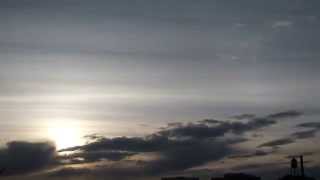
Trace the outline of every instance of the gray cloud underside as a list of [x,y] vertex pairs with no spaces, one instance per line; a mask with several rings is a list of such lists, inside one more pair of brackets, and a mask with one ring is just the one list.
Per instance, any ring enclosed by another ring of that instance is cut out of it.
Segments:
[[[320,123],[318,122],[305,122],[307,123],[302,123],[297,125],[296,127],[301,128],[308,128],[309,130],[298,131],[291,134],[290,135],[290,136],[274,140],[264,143],[258,146],[259,147],[277,147],[294,143],[298,140],[305,139],[313,138],[317,135],[315,134],[320,131]],[[279,116],[278,115],[282,116],[282,114],[287,114],[289,118],[292,114],[296,114],[294,113],[279,113],[279,114],[275,116]]]
[[[301,113],[290,113],[294,111],[287,111],[262,117],[256,117],[246,122],[236,121],[237,122],[221,121],[214,119],[207,119],[191,123],[174,123],[168,124],[168,127],[164,128],[153,134],[143,137],[128,137],[106,138],[94,135],[90,136],[91,140],[96,139],[96,141],[83,146],[72,147],[61,151],[81,151],[81,154],[75,154],[84,158],[83,162],[91,162],[95,160],[99,161],[99,154],[101,159],[106,158],[105,152],[118,152],[123,154],[114,154],[119,159],[124,160],[134,154],[155,153],[160,156],[154,160],[148,161],[139,161],[138,165],[142,167],[146,173],[153,174],[157,174],[166,172],[179,171],[202,165],[208,162],[221,159],[238,152],[231,145],[247,141],[242,135],[247,132],[254,131],[277,123],[278,119],[298,117],[302,115]],[[267,152],[258,151],[252,155],[246,155],[249,157],[268,155]],[[237,138],[225,138],[225,134],[232,134],[237,135]],[[93,159],[90,155],[94,154]],[[69,158],[73,158],[71,155]]]
[[244,159],[255,157],[266,156],[271,154],[275,152],[274,151],[270,151],[270,152],[260,150],[256,150],[256,151],[252,153],[240,154],[232,155],[227,158],[234,159],[239,159],[246,158]]
[[307,123],[302,123],[296,126],[299,127],[308,128],[319,129],[320,131],[320,122],[305,122]]
[[[238,158],[251,158],[273,154],[276,151],[266,151],[258,150],[252,153],[241,154],[233,145],[248,141],[243,135],[248,132],[250,132],[276,124],[279,120],[292,118],[301,116],[303,113],[291,113],[294,111],[287,111],[260,117],[252,116],[252,119],[243,121],[222,121],[214,119],[206,119],[190,123],[173,123],[152,134],[142,137],[126,137],[106,138],[96,134],[92,134],[85,137],[91,141],[87,145],[68,148],[58,152],[74,152],[69,155],[63,155],[57,156],[53,146],[48,143],[38,143],[14,142],[8,143],[7,148],[2,150],[0,154],[5,161],[0,161],[0,165],[7,167],[9,174],[17,174],[31,172],[50,166],[77,164],[94,163],[109,160],[113,165],[101,166],[97,166],[92,170],[86,168],[77,170],[68,168],[51,173],[50,176],[65,176],[81,174],[85,172],[93,175],[98,174],[108,174],[117,176],[126,172],[137,175],[143,174],[151,176],[182,171],[205,164],[211,161],[217,161],[227,157],[235,159]],[[282,145],[292,143],[291,139],[282,139],[262,144],[260,147],[269,147]],[[304,138],[311,136],[309,132],[301,132],[296,135],[297,137]],[[227,137],[226,134],[232,134],[236,136]],[[148,158],[139,160],[138,156]],[[148,160],[149,156],[155,156]]]
[[21,174],[30,172],[38,170],[43,168],[48,167],[48,165],[57,163],[56,159],[55,161],[56,153],[55,148],[53,144],[48,142],[39,143],[35,143],[19,141],[14,141],[8,143],[6,148],[0,150],[0,168],[4,168],[4,175]]
[[276,147],[284,145],[290,144],[295,142],[295,140],[291,138],[280,138],[282,139],[278,139],[267,142],[260,145],[257,147]]

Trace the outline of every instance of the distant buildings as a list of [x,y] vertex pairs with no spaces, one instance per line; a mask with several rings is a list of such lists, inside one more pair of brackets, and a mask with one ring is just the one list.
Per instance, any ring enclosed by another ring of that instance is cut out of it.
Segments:
[[[305,174],[304,166],[304,162],[303,157],[302,155],[298,156],[292,156],[291,164],[290,169],[290,174],[284,176],[278,179],[281,180],[316,180],[315,178],[309,177]],[[221,177],[212,177],[211,180],[261,180],[261,178],[256,176],[242,173],[228,173]],[[195,177],[187,177],[180,176],[176,177],[165,177],[161,179],[163,180],[199,180],[199,178]]]
[[199,180],[199,178],[195,177],[188,177],[179,176],[175,177],[164,177],[160,179],[162,180]]
[[212,180],[261,180],[261,178],[256,176],[242,173],[228,173],[230,174],[226,174],[222,177],[214,177],[210,179]]
[[297,176],[287,175],[282,177],[278,180],[317,180],[315,178],[306,176]]
[[[212,180],[261,180],[261,178],[253,175],[251,175],[240,173],[228,173],[230,174],[226,174],[222,177],[214,177],[210,179]],[[163,180],[199,180],[199,178],[195,177],[184,177],[178,176],[180,177],[165,177],[161,179]]]

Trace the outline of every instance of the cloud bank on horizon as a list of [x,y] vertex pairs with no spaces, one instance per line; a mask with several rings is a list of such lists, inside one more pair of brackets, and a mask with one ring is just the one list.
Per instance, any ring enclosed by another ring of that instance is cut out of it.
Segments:
[[[94,134],[85,136],[90,140],[87,144],[68,148],[56,151],[52,143],[10,142],[0,152],[0,166],[7,168],[5,175],[9,178],[13,176],[41,172],[39,177],[54,178],[68,178],[89,177],[101,178],[105,176],[116,178],[135,178],[157,177],[172,174],[192,174],[196,172],[201,172],[202,167],[206,166],[207,173],[216,173],[219,164],[226,166],[219,171],[225,171],[229,169],[245,171],[261,174],[266,172],[265,167],[268,167],[267,171],[277,171],[284,173],[291,153],[300,153],[306,156],[307,166],[314,175],[320,162],[313,159],[319,155],[317,147],[310,148],[297,151],[288,151],[285,145],[302,143],[297,141],[301,139],[313,139],[319,130],[317,122],[308,122],[297,125],[298,129],[291,138],[285,137],[265,142],[264,136],[256,137],[252,134],[256,132],[262,132],[266,127],[278,126],[281,122],[303,117],[304,113],[297,111],[286,111],[260,117],[256,115],[238,115],[232,120],[224,120],[208,119],[187,123],[172,123],[154,133],[141,137],[129,137],[125,136],[109,138]],[[250,149],[243,149],[239,145],[252,141],[259,141],[259,145]],[[248,162],[263,157],[274,159],[270,162],[252,161],[256,163],[254,164]],[[305,133],[305,128],[311,129],[314,133]],[[241,162],[240,166],[234,163],[235,160]]]

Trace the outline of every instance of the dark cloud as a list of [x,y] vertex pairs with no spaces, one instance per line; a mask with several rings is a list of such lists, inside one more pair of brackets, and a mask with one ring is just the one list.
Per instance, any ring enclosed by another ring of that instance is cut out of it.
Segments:
[[[107,177],[111,179],[125,179],[123,180],[132,179],[144,179],[144,178],[148,179],[149,174],[145,171],[144,167],[139,163],[132,161],[124,160],[126,161],[122,161],[113,163],[106,165],[94,166],[94,168],[83,167],[79,168],[70,168],[72,167],[64,168],[60,169],[56,171],[51,172],[46,176],[57,178],[59,179],[65,177],[85,177],[88,179],[100,179],[104,177]],[[158,176],[157,179],[159,178]]]
[[188,140],[174,143],[171,147],[169,147],[161,152],[162,156],[159,160],[148,162],[145,165],[147,172],[154,174],[161,172],[169,172],[173,170],[184,170],[193,167],[198,166],[211,161],[215,160],[219,160],[229,154],[233,153],[234,150],[226,143],[222,142],[207,140],[202,141],[196,140]]
[[108,139],[110,138],[105,138],[101,139],[98,141],[88,144],[84,146],[80,146],[78,149],[86,151],[90,151],[111,150],[123,151],[138,152],[152,152],[162,148],[166,148],[171,143],[168,138],[161,136],[155,135],[151,135],[145,138],[135,137],[119,137]]
[[[212,119],[206,119],[190,123],[181,123],[167,124],[169,125],[152,134],[142,137],[122,137],[108,138],[95,134],[91,134],[84,137],[89,141],[85,145],[72,147],[58,151],[63,152],[71,151],[70,155],[61,155],[55,158],[55,148],[48,143],[37,143],[15,142],[9,143],[7,149],[2,150],[1,155],[7,159],[6,163],[13,168],[17,168],[22,172],[28,172],[45,167],[57,161],[64,164],[72,164],[93,163],[106,160],[113,164],[109,166],[100,166],[90,170],[85,169],[79,171],[64,169],[52,175],[59,176],[81,173],[104,173],[114,176],[128,172],[132,174],[156,175],[173,172],[178,172],[182,171],[205,164],[211,161],[217,161],[227,157],[233,159],[266,156],[275,152],[273,151],[268,152],[260,150],[250,153],[239,154],[239,150],[232,145],[248,141],[243,135],[247,132],[254,131],[277,123],[277,119],[282,118],[299,116],[295,113],[283,112],[262,117],[250,116],[255,117],[244,122],[238,121],[223,121]],[[289,138],[284,138],[262,144],[258,147],[275,147],[295,142]],[[298,132],[293,135],[299,138],[306,138],[312,135],[312,132]]]
[[59,160],[61,160],[61,162],[65,162],[67,164],[72,164],[87,163],[100,161],[105,160],[118,161],[122,160],[127,157],[135,154],[137,154],[132,152],[112,151],[83,151],[85,152],[72,153],[71,155],[61,156],[60,155]]
[[[304,157],[308,156],[312,156],[316,154],[316,152],[308,151],[306,152],[304,152],[298,153],[294,155],[289,155],[285,157],[288,159],[292,159],[293,157],[297,157],[303,155]],[[310,162],[312,161],[308,161],[306,162]]]
[[91,171],[93,170],[91,170],[87,168],[64,168],[59,170],[52,172],[54,173],[49,173],[48,177],[60,177],[58,178],[69,176],[77,176],[86,175],[93,172]]
[[8,142],[6,148],[0,150],[0,167],[5,167],[5,175],[25,173],[31,172],[46,167],[51,164],[55,163],[55,148],[53,144],[45,142],[41,143],[35,143],[18,141]]
[[266,156],[270,154],[274,153],[274,151],[269,152],[260,150],[256,150],[256,151],[252,153],[242,154],[238,154],[230,156],[228,157],[231,159],[239,159],[246,158],[244,159],[250,158],[264,156]]
[[267,117],[277,119],[289,118],[293,118],[298,117],[302,115],[303,115],[303,113],[295,110],[288,110],[290,111],[278,112],[280,113],[271,114]]
[[315,137],[315,136],[317,132],[318,131],[314,129],[312,130],[302,131],[296,132],[290,135],[294,138],[299,139],[304,139],[311,138]]
[[302,123],[296,126],[298,127],[311,128],[320,129],[320,122],[305,122],[307,123]]
[[241,115],[232,116],[232,118],[240,120],[251,119],[255,118],[257,116],[254,114],[239,114]]
[[302,139],[311,138],[315,137],[317,132],[320,131],[320,123],[318,122],[305,122],[307,123],[302,123],[297,125],[297,127],[308,128],[311,130],[302,131],[293,133],[292,136],[296,137],[294,138]]
[[301,127],[316,128],[314,129],[303,131],[293,132],[295,133],[290,134],[290,136],[284,138],[273,140],[269,142],[264,143],[258,146],[259,147],[276,147],[293,143],[297,140],[300,139],[306,139],[315,137],[317,132],[320,129],[316,129],[320,127],[318,123],[301,123],[303,124],[299,124],[298,127]]
[[177,126],[173,128],[169,127],[159,132],[159,134],[169,137],[174,138],[195,138],[199,139],[208,138],[215,138],[220,137],[228,133],[241,134],[250,131],[269,126],[276,123],[276,121],[272,119],[264,118],[256,118],[246,122],[235,122],[211,120],[209,121],[207,120],[196,123],[189,123],[185,125],[181,126]]
[[[158,153],[161,158],[148,162],[142,162],[143,166],[146,172],[153,174],[176,170],[181,170],[205,163],[212,160],[217,160],[222,158],[233,151],[229,144],[231,142],[218,141],[206,139],[200,140],[191,139],[183,140],[178,140],[170,139],[167,137],[154,134],[144,138],[134,138],[124,137],[109,139],[105,138],[87,145],[65,150],[66,151],[75,150],[79,150],[83,152],[82,154],[75,154],[76,158],[80,157],[89,160],[98,160],[104,158],[112,160],[119,160],[134,154],[152,152]],[[113,154],[106,154],[105,151],[109,152],[113,150]],[[114,153],[116,152],[123,152],[120,154]],[[75,158],[73,155],[69,158]]]
[[173,123],[168,123],[168,127],[176,127],[181,126],[184,124],[180,122],[171,122]]
[[282,139],[278,139],[267,142],[260,145],[257,147],[270,147],[274,148],[276,147],[285,145],[290,144],[295,142],[296,141],[290,138],[280,138]]
[[199,121],[200,123],[209,124],[214,124],[221,123],[221,121],[214,119],[206,119]]
[[[221,159],[231,155],[239,151],[232,146],[233,144],[249,141],[241,135],[247,132],[254,131],[277,123],[276,118],[293,117],[293,113],[285,112],[274,114],[264,117],[255,117],[245,122],[222,121],[213,119],[206,119],[190,123],[172,123],[156,132],[144,137],[126,137],[106,138],[94,135],[89,138],[96,140],[85,145],[69,148],[61,151],[73,151],[78,152],[73,155],[65,158],[68,159],[82,159],[83,162],[94,162],[106,159],[118,162],[120,162],[135,155],[145,156],[149,153],[155,153],[157,156],[151,160],[139,160],[139,165],[146,173],[155,174],[166,172],[179,171],[202,165],[208,162]],[[256,151],[255,153],[233,156],[233,158],[264,156],[273,152]],[[286,143],[282,140],[273,142],[266,143],[260,146],[278,146]],[[232,134],[237,136],[226,137],[227,134]]]

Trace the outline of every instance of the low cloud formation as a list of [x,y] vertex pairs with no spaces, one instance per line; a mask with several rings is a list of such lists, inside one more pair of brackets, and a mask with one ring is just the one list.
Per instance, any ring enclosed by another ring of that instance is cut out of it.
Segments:
[[317,130],[313,129],[314,130],[301,131],[293,133],[292,136],[297,139],[305,139],[312,138],[316,136]]
[[101,160],[105,160],[118,161],[125,159],[125,158],[133,155],[137,153],[130,152],[112,151],[84,151],[82,152],[76,152],[66,156],[60,156],[59,159],[62,162],[68,164],[76,164],[85,163],[96,162]]
[[275,148],[279,146],[290,144],[296,142],[293,139],[289,138],[280,138],[282,139],[278,139],[267,142],[260,145],[257,147],[270,147]]
[[312,128],[315,129],[320,130],[320,122],[308,122],[306,123],[302,123],[297,126],[298,127],[308,128]]
[[257,116],[254,114],[242,114],[234,116],[232,118],[240,120],[251,119],[255,118]]
[[272,28],[287,28],[292,26],[293,24],[293,22],[286,20],[280,20],[278,21],[277,21],[272,24]]
[[273,114],[271,114],[268,116],[267,117],[267,118],[278,119],[293,118],[295,118],[303,115],[303,113],[299,111],[293,110],[288,110],[290,111],[285,111]]
[[[285,145],[291,144],[296,142],[296,140],[307,139],[316,137],[316,134],[319,130],[320,132],[320,123],[316,122],[308,122],[306,123],[302,123],[297,125],[297,127],[301,128],[307,128],[311,130],[298,131],[293,133],[292,133],[287,137],[282,138],[270,141],[262,144],[257,147],[270,147],[274,148]],[[280,113],[272,115],[274,117],[279,117],[283,118],[299,116],[301,115],[301,113],[292,111],[293,112]]]
[[200,121],[197,123],[190,123],[185,125],[179,124],[174,126],[170,126],[166,129],[159,132],[159,134],[172,138],[193,138],[197,139],[210,138],[215,138],[223,136],[227,133],[242,134],[246,132],[251,131],[270,126],[277,123],[277,120],[290,118],[294,118],[298,117],[302,115],[302,113],[298,111],[290,110],[291,111],[286,111],[268,115],[264,117],[257,117],[253,114],[244,114],[237,116],[233,116],[239,120],[250,119],[246,122],[239,122],[221,121],[213,119],[208,119]]
[[35,171],[48,166],[51,164],[55,163],[55,152],[56,154],[55,148],[53,144],[48,142],[39,143],[35,143],[19,141],[8,142],[6,148],[0,150],[0,167],[5,168],[4,175],[27,173]]
[[[96,135],[90,136],[91,143],[82,146],[72,147],[60,151],[72,151],[77,152],[70,156],[63,157],[77,163],[79,158],[83,163],[92,162],[98,162],[107,159],[115,162],[118,166],[123,167],[123,161],[127,164],[133,163],[134,169],[138,166],[142,169],[145,174],[153,175],[185,170],[202,165],[211,161],[216,161],[230,156],[234,158],[261,156],[265,156],[271,154],[272,152],[257,151],[253,154],[233,155],[238,154],[238,150],[232,145],[243,142],[248,141],[243,135],[248,132],[254,131],[277,123],[278,119],[292,118],[297,117],[303,114],[297,111],[286,111],[261,117],[251,114],[243,114],[236,117],[240,120],[246,121],[224,121],[213,119],[206,119],[191,123],[170,123],[167,127],[159,129],[159,131],[144,137],[125,137],[107,138]],[[263,146],[281,145],[286,143],[283,140],[264,144]],[[148,154],[153,154],[153,158],[148,158]]]
[[229,156],[230,159],[239,159],[246,158],[244,159],[256,157],[266,156],[270,154],[274,153],[274,151],[270,151],[270,152],[260,150],[256,150],[256,151],[252,153],[240,154]]
[[[260,150],[248,152],[238,149],[236,145],[243,142],[249,141],[245,135],[249,132],[255,132],[263,128],[276,124],[279,120],[300,117],[302,113],[295,111],[286,111],[259,117],[253,114],[244,114],[234,117],[237,121],[210,119],[206,119],[189,123],[171,123],[155,132],[143,137],[122,137],[108,138],[95,134],[87,135],[88,142],[84,145],[67,148],[59,151],[60,155],[56,156],[55,148],[51,143],[9,142],[7,148],[1,150],[1,160],[0,165],[5,166],[11,169],[11,174],[17,174],[30,172],[53,165],[64,165],[68,167],[55,171],[51,172],[49,176],[58,177],[88,174],[91,176],[107,175],[113,177],[133,176],[149,176],[164,175],[170,173],[184,172],[196,167],[198,167],[210,162],[223,160],[225,158],[235,159],[240,158],[251,158],[270,155],[276,151],[264,151]],[[295,142],[287,137],[262,144],[258,147],[277,147]],[[313,132],[298,132],[294,135],[298,138],[306,138],[312,136]],[[70,168],[70,165],[82,165],[91,163],[90,168],[86,166],[81,166],[84,168]]]
[[143,138],[138,138],[122,137],[109,139],[109,138],[100,139],[99,141],[78,147],[66,149],[65,151],[77,150],[83,152],[80,154],[73,155],[69,158],[79,157],[83,158],[86,162],[94,160],[98,161],[106,158],[110,160],[119,160],[137,154],[146,153],[150,153],[152,152],[158,154],[158,158],[151,161],[144,161],[138,159],[139,163],[143,166],[146,173],[155,174],[171,171],[182,170],[196,166],[212,160],[218,160],[233,152],[233,150],[230,146],[232,143],[222,141],[205,139],[200,140],[192,139],[171,139],[166,136],[154,134]]
[[298,139],[301,139],[312,138],[316,136],[316,133],[320,131],[320,123],[318,122],[305,122],[307,123],[302,123],[297,125],[298,128],[307,128],[310,130],[300,131],[292,134],[292,136],[293,136]]

